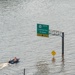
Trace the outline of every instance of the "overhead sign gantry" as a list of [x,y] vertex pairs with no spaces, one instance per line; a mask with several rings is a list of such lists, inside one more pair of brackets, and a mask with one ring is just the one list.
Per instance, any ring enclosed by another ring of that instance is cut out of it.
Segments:
[[61,36],[62,38],[62,62],[64,59],[64,32],[59,31],[55,30],[49,30],[49,25],[43,24],[37,24],[37,36],[49,37],[49,34],[55,36]]

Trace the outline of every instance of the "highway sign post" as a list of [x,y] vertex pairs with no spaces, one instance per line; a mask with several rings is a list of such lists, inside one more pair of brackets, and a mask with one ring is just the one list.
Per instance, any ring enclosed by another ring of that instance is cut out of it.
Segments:
[[57,36],[61,36],[62,38],[62,61],[64,61],[64,32],[62,32],[55,30],[50,30],[49,34],[52,35]]
[[37,36],[49,37],[49,34],[55,36],[61,36],[62,38],[62,62],[64,59],[64,32],[59,31],[55,30],[49,30],[49,25],[43,24],[37,24]]

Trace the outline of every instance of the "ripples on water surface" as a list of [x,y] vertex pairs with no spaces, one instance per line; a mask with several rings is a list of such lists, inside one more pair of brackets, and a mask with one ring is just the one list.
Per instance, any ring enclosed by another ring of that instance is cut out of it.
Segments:
[[[26,71],[26,75],[63,75],[75,75],[75,68],[74,64],[75,60],[75,49],[74,43],[75,39],[75,33],[74,35],[75,29],[75,1],[73,0],[40,0],[42,1],[38,0],[0,0],[0,74],[3,75],[23,75],[23,70],[25,67]],[[62,63],[61,52],[61,37],[51,36],[50,34],[49,38],[41,37],[36,36],[36,24],[38,23],[48,24],[50,25],[50,29],[53,29],[66,32],[65,33],[65,59]],[[9,60],[14,58],[15,56],[20,58],[20,63],[12,65],[5,64],[9,61]],[[55,50],[57,53],[54,59],[53,56],[52,58],[51,52],[53,50]]]

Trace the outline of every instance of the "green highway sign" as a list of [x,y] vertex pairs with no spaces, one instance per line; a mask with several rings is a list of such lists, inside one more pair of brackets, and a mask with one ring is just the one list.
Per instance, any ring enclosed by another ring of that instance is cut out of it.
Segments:
[[43,24],[37,24],[37,36],[40,36],[49,37],[49,25]]

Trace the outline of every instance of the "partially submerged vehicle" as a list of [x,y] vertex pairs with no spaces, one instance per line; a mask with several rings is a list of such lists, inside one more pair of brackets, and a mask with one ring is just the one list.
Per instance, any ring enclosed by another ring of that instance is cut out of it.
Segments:
[[9,61],[8,62],[8,63],[13,64],[17,63],[15,64],[19,63],[19,59],[17,58],[15,58]]

